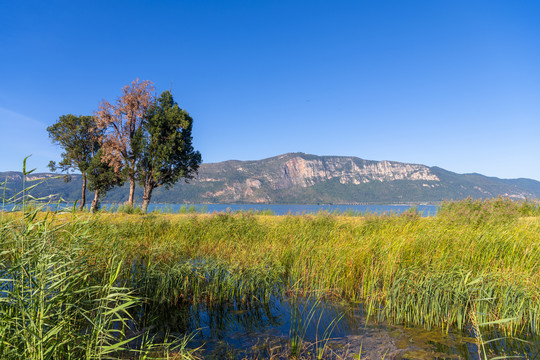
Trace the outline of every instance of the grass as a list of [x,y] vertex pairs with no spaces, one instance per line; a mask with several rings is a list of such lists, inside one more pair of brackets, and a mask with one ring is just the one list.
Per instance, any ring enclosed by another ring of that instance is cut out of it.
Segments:
[[[126,266],[122,258],[114,256],[109,257],[106,268],[96,269],[87,256],[87,240],[92,224],[74,214],[41,211],[44,199],[34,199],[27,194],[28,187],[11,199],[4,199],[4,205],[18,199],[20,211],[15,217],[1,212],[0,217],[0,353],[3,359],[132,359],[169,358],[172,350],[176,346],[175,357],[191,358],[190,352],[184,349],[182,342],[159,342],[140,329],[132,312],[144,305],[144,299],[136,294],[133,289],[125,287],[121,277]],[[23,167],[24,176],[32,173]]]
[[[251,212],[201,214],[187,208],[179,214],[156,213],[140,216],[135,209],[118,209],[117,213],[101,212],[97,214],[27,211],[2,214],[0,254],[3,281],[0,299],[0,350],[19,358],[99,358],[156,354],[166,355],[175,342],[167,341],[168,325],[162,321],[172,309],[183,309],[184,330],[189,331],[189,319],[197,308],[210,308],[230,303],[249,308],[252,303],[267,303],[272,299],[284,297],[331,297],[363,302],[370,318],[394,323],[411,324],[448,331],[452,328],[468,329],[473,323],[478,334],[482,328],[499,327],[507,336],[522,333],[540,334],[540,211],[538,203],[494,199],[483,201],[467,200],[443,203],[436,217],[423,218],[414,209],[403,214],[351,216],[347,214],[320,213],[315,215],[277,216]],[[301,323],[291,330],[291,355],[298,355],[302,348]],[[149,340],[149,329],[153,329],[155,343],[135,339],[136,335]],[[175,352],[189,358],[191,353],[185,349]],[[313,351],[313,357],[324,350],[325,346]]]
[[[471,321],[470,310],[481,310],[480,323],[510,318],[516,318],[503,326],[511,333],[528,330],[537,334],[540,323],[539,244],[540,222],[538,217],[522,217],[511,201],[497,199],[480,203],[485,207],[463,215],[462,208],[471,209],[467,203],[445,204],[437,217],[422,218],[414,214],[356,217],[327,214],[295,216],[268,216],[245,213],[130,216],[115,214],[102,214],[92,219],[88,231],[92,239],[85,247],[89,257],[98,263],[117,255],[130,264],[142,264],[124,269],[124,278],[137,278],[137,284],[131,284],[145,295],[160,303],[246,301],[251,298],[261,300],[280,293],[306,295],[322,291],[325,295],[362,301],[380,319],[447,329],[452,325],[462,329]],[[493,210],[496,206],[516,216],[504,216]],[[478,306],[478,299],[489,299]]]

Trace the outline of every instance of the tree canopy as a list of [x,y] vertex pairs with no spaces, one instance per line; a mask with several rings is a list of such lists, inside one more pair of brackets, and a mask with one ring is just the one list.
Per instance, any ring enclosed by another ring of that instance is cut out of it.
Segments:
[[147,111],[140,136],[141,142],[141,156],[138,162],[138,176],[140,184],[144,187],[143,196],[143,212],[147,211],[153,189],[160,186],[170,187],[182,177],[187,181],[195,175],[201,162],[201,156],[199,152],[194,150],[192,143],[192,131],[193,119],[186,111],[180,108],[169,91],[165,91]]
[[105,100],[100,105],[96,115],[96,124],[105,132],[103,144],[103,161],[108,163],[117,172],[124,171],[130,184],[130,188],[128,204],[133,207],[135,186],[137,174],[137,164],[141,154],[141,130],[148,110],[153,104],[155,100],[152,94],[154,90],[152,82],[148,81],[140,82],[137,78],[132,84],[124,87],[122,91],[123,93],[116,101],[114,105]]
[[137,180],[143,187],[143,212],[146,212],[154,188],[164,186],[166,189],[182,178],[187,181],[195,176],[201,161],[201,154],[194,150],[192,143],[193,118],[175,102],[170,91],[165,91],[156,99],[152,93],[155,89],[150,81],[139,81],[138,79],[123,88],[121,95],[113,105],[104,99],[93,116],[84,116],[64,115],[53,125],[47,129],[53,142],[60,145],[65,151],[59,164],[51,162],[51,169],[65,171],[78,170],[82,173],[83,182],[80,209],[84,208],[87,183],[89,189],[95,191],[94,200],[91,207],[92,211],[97,208],[100,196],[113,187],[123,184],[127,180],[130,184],[128,205],[133,206],[135,186]]
[[62,159],[57,165],[53,160],[48,164],[52,172],[58,169],[66,173],[70,171],[77,170],[81,172],[83,180],[80,206],[80,210],[84,207],[86,199],[87,171],[90,163],[95,152],[99,147],[99,136],[96,132],[95,119],[93,116],[76,116],[71,114],[67,114],[60,117],[57,122],[47,128],[51,141],[63,148],[64,152],[61,155]]

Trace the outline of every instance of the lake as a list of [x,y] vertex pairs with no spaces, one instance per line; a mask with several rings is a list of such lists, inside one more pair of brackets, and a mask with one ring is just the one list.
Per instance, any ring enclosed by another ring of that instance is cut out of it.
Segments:
[[[423,216],[434,216],[437,212],[438,206],[434,205],[334,205],[326,204],[320,205],[282,204],[161,204],[149,203],[148,212],[179,213],[216,213],[247,211],[260,212],[265,212],[277,215],[290,215],[315,214],[320,212],[341,213],[356,215],[360,215],[369,213],[376,214],[399,214],[412,208],[416,208],[419,213]],[[115,211],[120,204],[105,203],[101,205],[101,209],[108,211]],[[20,209],[22,204],[7,204],[2,208],[0,205],[0,210],[12,211],[14,209]],[[73,202],[59,205],[59,208],[72,208]],[[52,210],[58,207],[49,204],[48,209]],[[86,208],[90,209],[90,203],[86,203]],[[141,207],[136,202],[135,207]]]
[[[401,213],[415,207],[417,208],[418,212],[424,216],[432,216],[436,214],[438,206],[434,205],[333,205],[310,205],[288,204],[188,204],[154,204],[150,203],[148,212],[157,211],[174,213],[183,212],[197,212],[202,213],[225,212],[247,211],[264,212],[271,212],[276,215],[285,215],[290,214],[294,215],[305,214],[315,214],[322,211],[329,212],[361,214],[370,213],[384,214],[382,213]],[[103,209],[110,209],[113,204],[103,204]]]

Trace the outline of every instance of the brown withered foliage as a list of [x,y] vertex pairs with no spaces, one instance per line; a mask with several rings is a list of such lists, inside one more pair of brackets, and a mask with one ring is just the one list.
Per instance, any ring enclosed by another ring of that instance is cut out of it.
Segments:
[[144,116],[148,108],[153,104],[154,100],[153,94],[154,90],[153,84],[150,80],[140,81],[137,78],[131,85],[127,85],[122,89],[123,95],[119,97],[114,105],[105,100],[103,100],[95,114],[97,126],[106,130],[103,141],[104,161],[106,161],[118,172],[126,165],[130,174],[134,172],[133,166],[136,160],[133,153],[132,144],[133,139],[136,132],[142,125]]

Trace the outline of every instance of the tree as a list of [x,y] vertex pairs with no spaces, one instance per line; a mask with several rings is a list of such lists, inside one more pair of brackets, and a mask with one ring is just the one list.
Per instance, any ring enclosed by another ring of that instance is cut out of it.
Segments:
[[141,154],[141,139],[143,122],[147,112],[154,101],[152,93],[154,89],[151,81],[145,81],[139,82],[138,79],[123,88],[123,95],[117,99],[115,106],[104,100],[100,105],[99,109],[96,113],[96,121],[99,127],[105,130],[105,135],[103,143],[103,161],[109,164],[118,175],[123,169],[130,184],[130,189],[128,201],[129,206],[133,206],[135,186],[137,174],[137,164]]
[[139,174],[138,178],[140,183],[144,187],[142,208],[143,214],[147,212],[153,189],[160,186],[170,187],[182,177],[186,182],[194,177],[201,162],[201,156],[199,152],[194,150],[192,144],[192,128],[193,120],[185,110],[180,109],[169,91],[164,91],[154,105],[149,108],[140,134],[142,155],[138,163]]
[[[49,164],[49,168],[53,171],[60,170],[66,173],[70,171],[77,170],[81,172],[82,176],[82,182],[81,201],[79,207],[80,211],[84,208],[86,200],[87,174],[88,167],[95,151],[99,147],[98,140],[95,130],[95,120],[93,116],[77,116],[69,114],[60,117],[57,122],[47,128],[50,137],[52,142],[62,147],[65,152],[61,154],[62,159],[57,165],[53,160]],[[69,182],[69,177],[65,179]]]
[[105,194],[108,191],[114,187],[123,185],[124,180],[120,173],[114,171],[114,170],[108,163],[103,161],[103,150],[99,149],[95,154],[90,162],[87,173],[88,179],[88,189],[94,192],[94,198],[91,204],[90,211],[93,213],[99,209],[99,201]]

